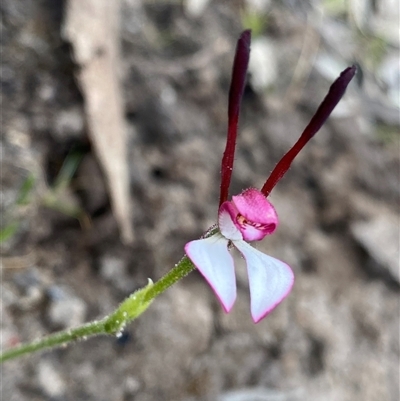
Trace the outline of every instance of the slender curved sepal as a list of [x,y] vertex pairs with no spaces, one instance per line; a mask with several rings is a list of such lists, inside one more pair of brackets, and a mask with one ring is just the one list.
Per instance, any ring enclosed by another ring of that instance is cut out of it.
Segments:
[[229,95],[228,118],[228,130],[226,146],[223,156],[221,166],[221,175],[220,198],[219,206],[228,199],[228,194],[232,173],[236,141],[241,99],[243,95],[250,53],[251,30],[245,30],[241,35],[237,43],[236,51],[234,61],[231,81]]
[[265,196],[268,196],[277,183],[289,169],[292,162],[297,155],[308,142],[319,130],[325,122],[344,94],[346,89],[356,72],[356,66],[353,66],[344,70],[331,86],[328,93],[324,99],[309,123],[294,146],[287,152],[277,164],[262,188],[261,191]]
[[272,311],[275,307],[279,305],[290,292],[294,283],[294,276],[293,272],[289,266],[279,260],[265,254],[257,250],[244,241],[234,241],[234,245],[240,252],[246,260],[249,282],[251,302],[251,314],[254,322],[257,323]]

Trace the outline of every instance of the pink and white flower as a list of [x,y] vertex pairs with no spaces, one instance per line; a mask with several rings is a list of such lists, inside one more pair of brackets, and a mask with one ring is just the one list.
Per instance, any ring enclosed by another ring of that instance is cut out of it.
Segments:
[[267,198],[273,188],[288,170],[295,157],[310,139],[316,134],[342,97],[356,70],[355,66],[347,68],[332,85],[326,97],[296,143],[280,160],[260,191],[253,188],[247,189],[239,195],[233,196],[231,201],[227,200],[232,171],[236,141],[240,102],[243,94],[246,74],[249,59],[251,34],[248,30],[243,32],[238,41],[233,68],[229,97],[227,142],[221,165],[220,203],[218,215],[218,229],[210,231],[204,238],[187,243],[185,247],[186,254],[211,286],[227,313],[231,310],[236,299],[236,281],[234,263],[229,251],[234,246],[242,255],[246,262],[249,281],[252,318],[256,324],[272,311],[290,292],[294,283],[294,275],[292,269],[285,263],[261,252],[249,245],[247,241],[257,241],[274,232],[278,224],[278,218],[274,208]]
[[271,311],[289,294],[294,282],[294,276],[290,267],[286,264],[253,248],[246,241],[260,240],[274,232],[278,222],[277,215],[273,207],[263,194],[256,189],[251,188],[236,196],[232,196],[232,201],[226,201],[220,206],[218,220],[219,232],[207,238],[189,242],[185,248],[186,253],[214,290],[226,312],[230,311],[236,299],[236,283],[233,259],[228,249],[231,244],[242,254],[246,261],[248,273],[251,299],[251,314],[256,324]]

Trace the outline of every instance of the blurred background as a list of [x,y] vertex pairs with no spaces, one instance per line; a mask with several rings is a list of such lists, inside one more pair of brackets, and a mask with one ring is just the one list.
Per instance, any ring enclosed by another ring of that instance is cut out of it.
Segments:
[[236,40],[244,28],[252,28],[253,38],[249,73],[243,101],[231,195],[251,186],[260,188],[277,162],[299,136],[340,71],[355,63],[359,72],[329,120],[301,154],[270,196],[281,220],[277,232],[256,245],[258,249],[287,262],[296,273],[293,293],[267,318],[255,326],[251,321],[246,271],[243,262],[237,258],[238,299],[232,312],[227,316],[201,276],[196,271],[159,297],[145,314],[126,328],[121,338],[101,337],[9,362],[1,368],[3,400],[262,401],[336,400],[399,400],[399,147],[400,66],[399,49],[399,3],[395,0],[349,0],[283,1],[253,0],[164,0],[40,0],[4,0],[0,6],[2,19],[1,230],[1,347],[5,348],[109,314],[129,293],[168,272],[182,256],[185,243],[200,236],[217,218],[220,161],[225,144],[228,90]]

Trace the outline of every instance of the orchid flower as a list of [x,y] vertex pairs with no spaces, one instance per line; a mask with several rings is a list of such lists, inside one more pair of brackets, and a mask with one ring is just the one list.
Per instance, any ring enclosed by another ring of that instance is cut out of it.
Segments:
[[274,208],[267,198],[273,188],[288,170],[295,157],[305,145],[318,131],[329,116],[343,95],[346,88],[357,71],[355,66],[347,68],[332,85],[326,97],[296,143],[283,157],[276,166],[260,191],[251,187],[228,201],[228,192],[231,179],[236,141],[240,102],[243,95],[250,52],[251,31],[247,30],[241,34],[237,44],[229,96],[227,142],[221,165],[221,175],[220,198],[217,228],[207,237],[187,243],[185,247],[186,254],[210,285],[227,313],[231,310],[236,299],[236,282],[233,258],[228,250],[234,246],[246,260],[249,282],[251,305],[251,315],[256,324],[272,311],[290,292],[294,283],[294,275],[292,270],[286,263],[260,252],[247,243],[250,241],[257,241],[274,232],[278,224],[278,218]]

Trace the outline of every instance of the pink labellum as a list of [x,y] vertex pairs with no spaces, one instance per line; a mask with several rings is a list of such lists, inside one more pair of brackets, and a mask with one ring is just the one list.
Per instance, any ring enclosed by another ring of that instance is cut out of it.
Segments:
[[236,299],[236,280],[233,260],[228,250],[228,240],[218,233],[208,238],[192,241],[186,244],[185,248],[185,252],[196,267],[205,278],[219,299],[226,313],[230,311]]
[[240,230],[245,240],[249,241],[262,240],[265,236],[274,232],[278,223],[278,218],[275,210],[271,203],[267,199],[259,190],[251,188],[246,190],[241,194],[232,197],[232,201],[233,202],[241,216],[238,222],[240,226]]
[[251,312],[254,322],[257,323],[272,311],[275,307],[279,305],[282,301],[291,291],[294,281],[294,274],[290,267],[286,264],[257,250],[243,241],[235,241],[234,245],[242,254],[246,261],[249,281],[251,304]]
[[219,224],[221,232],[225,237],[232,240],[239,239],[233,236],[233,230],[232,223],[240,233],[244,240],[249,241],[257,241],[263,239],[265,236],[274,232],[278,223],[277,213],[271,204],[261,192],[255,189],[250,188],[239,195],[233,197],[231,202],[227,201],[221,205],[219,213]]

